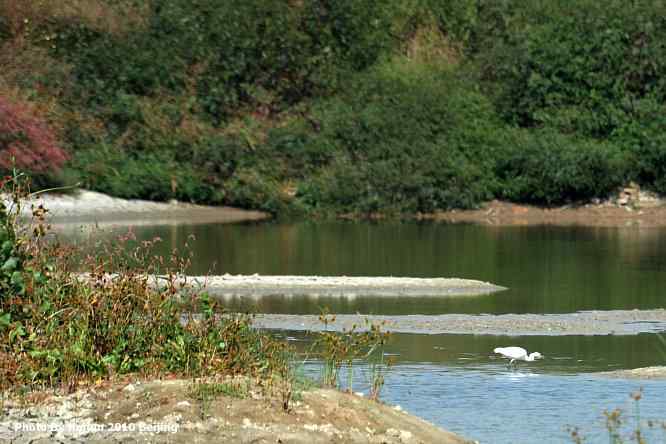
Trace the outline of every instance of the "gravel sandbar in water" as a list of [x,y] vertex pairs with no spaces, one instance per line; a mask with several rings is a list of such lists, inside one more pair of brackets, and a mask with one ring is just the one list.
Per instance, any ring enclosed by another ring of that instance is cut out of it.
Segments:
[[321,276],[273,276],[251,275],[225,275],[205,277],[191,277],[191,282],[203,284],[211,295],[218,296],[262,296],[276,294],[284,295],[343,296],[457,296],[486,294],[505,290],[506,288],[482,281],[452,278],[373,277]]
[[256,316],[255,325],[260,328],[274,329],[319,331],[324,329],[335,330],[349,329],[354,325],[363,326],[366,319],[375,322],[383,322],[387,331],[399,333],[432,334],[477,334],[518,336],[523,335],[622,335],[666,331],[666,309],[636,310],[590,311],[565,314],[515,314],[493,315],[465,315],[461,314],[392,316],[372,315],[356,315],[342,314],[336,315],[336,322],[326,326],[322,325],[317,315],[260,314]]

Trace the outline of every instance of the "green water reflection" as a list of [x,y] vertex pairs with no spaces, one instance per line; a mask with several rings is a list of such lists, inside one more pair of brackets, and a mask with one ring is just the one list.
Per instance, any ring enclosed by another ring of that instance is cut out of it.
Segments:
[[[486,280],[510,288],[505,292],[481,297],[396,299],[392,298],[324,299],[271,297],[258,301],[251,299],[236,299],[229,302],[229,309],[256,309],[261,312],[284,313],[318,313],[321,306],[329,306],[333,312],[388,314],[491,313],[556,313],[595,309],[647,309],[666,306],[662,282],[666,282],[666,229],[555,227],[496,227],[424,223],[392,223],[342,222],[322,223],[300,222],[296,223],[226,224],[134,227],[139,239],[163,238],[158,253],[166,254],[175,248],[179,250],[192,234],[196,239],[190,242],[196,255],[190,273],[274,274],[441,277],[456,277]],[[109,237],[128,228],[120,227],[111,232],[96,235]]]

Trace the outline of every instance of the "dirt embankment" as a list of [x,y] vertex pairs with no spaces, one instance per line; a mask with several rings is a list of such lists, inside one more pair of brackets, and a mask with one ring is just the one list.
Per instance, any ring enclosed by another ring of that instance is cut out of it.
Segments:
[[618,198],[604,202],[548,208],[544,208],[498,201],[488,202],[479,209],[471,210],[455,210],[419,216],[420,219],[454,223],[472,223],[484,225],[503,226],[520,226],[541,225],[607,227],[666,227],[666,203],[661,199],[651,195],[631,200],[622,197],[622,192]]
[[[292,403],[290,411],[285,412],[277,400],[264,397],[254,386],[245,384],[245,379],[228,379],[224,384],[226,393],[208,398],[197,398],[196,386],[192,381],[174,380],[112,385],[91,390],[82,390],[69,396],[40,396],[34,393],[29,400],[6,400],[0,420],[0,440],[18,444],[75,443],[167,442],[172,444],[217,443],[272,443],[295,444],[361,443],[410,444],[424,443],[459,444],[469,442],[458,436],[438,428],[395,407],[388,406],[362,397],[333,390],[317,389],[301,392]],[[52,429],[41,432],[40,427]]]

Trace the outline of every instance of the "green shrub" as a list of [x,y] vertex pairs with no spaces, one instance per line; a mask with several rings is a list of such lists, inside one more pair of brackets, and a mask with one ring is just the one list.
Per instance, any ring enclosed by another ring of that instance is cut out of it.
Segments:
[[318,38],[325,52],[327,47],[342,61],[350,64],[353,70],[363,70],[373,65],[380,57],[384,53],[394,47],[395,43],[394,38],[391,34],[393,22],[401,18],[397,15],[402,11],[400,1],[392,0],[342,0],[334,2],[322,0],[311,0],[307,2],[305,20],[307,32],[314,38]]
[[441,31],[450,39],[465,50],[465,54],[472,55],[484,53],[494,46],[508,38],[527,24],[547,17],[552,9],[558,7],[550,0],[531,0],[525,1],[503,0],[411,0],[403,3],[402,13],[408,17],[407,21],[413,24],[434,19]]
[[499,197],[513,201],[547,205],[554,205],[606,197],[624,183],[627,175],[627,159],[618,148],[611,144],[579,139],[559,134],[552,131],[532,131],[518,130],[506,137],[506,147],[497,160],[496,173],[502,187],[498,193]]
[[477,0],[419,0],[420,5],[416,8],[422,13],[430,13],[436,20],[439,26],[448,37],[459,43],[468,43],[478,23],[479,7]]
[[165,201],[171,199],[209,204],[221,204],[268,211],[274,213],[286,210],[287,202],[279,190],[284,168],[275,168],[279,157],[272,157],[271,145],[261,145],[253,149],[236,137],[230,136],[210,136],[189,144],[175,136],[167,146],[160,133],[152,133],[144,127],[145,133],[134,136],[135,140],[121,148],[98,140],[93,148],[78,151],[66,172],[70,182],[81,182],[83,187],[119,197]]
[[664,104],[650,97],[634,103],[635,119],[627,122],[612,134],[611,140],[623,149],[631,159],[630,178],[646,188],[662,194],[666,194],[666,108]]
[[385,211],[411,212],[458,207],[471,207],[492,196],[494,186],[492,168],[499,124],[489,102],[469,84],[437,69],[403,67],[395,62],[382,66],[359,78],[348,87],[350,93],[323,104],[319,116],[323,131],[310,142],[322,151],[334,154],[335,160],[315,178],[302,184],[299,196],[305,204],[313,208],[334,207],[344,211],[364,212]]
[[[27,233],[31,233],[30,239],[35,246],[45,234],[44,223],[45,210],[40,206],[32,210],[33,218],[35,225],[32,230],[27,230],[19,224],[21,214],[25,204],[24,200],[28,195],[29,185],[29,179],[26,175],[18,173],[14,170],[11,175],[3,177],[0,181],[0,191],[3,197],[0,203],[0,336],[6,333],[12,322],[20,324],[21,320],[27,317],[25,311],[19,302],[24,295],[33,290],[35,286],[40,286],[46,283],[46,269],[52,264],[46,259],[40,266],[36,266],[33,262],[35,251],[28,247]],[[0,377],[0,389],[4,381]],[[2,354],[2,346],[0,346],[0,357]],[[4,373],[0,367],[0,376]]]
[[89,189],[128,199],[145,199],[159,201],[174,199],[199,202],[214,203],[215,192],[212,186],[206,184],[203,176],[194,170],[193,166],[184,166],[176,163],[168,152],[158,153],[127,154],[110,146],[99,146],[93,150],[81,151],[77,153],[68,172],[70,179],[80,181],[83,187]]
[[328,164],[333,158],[333,152],[323,143],[312,143],[312,134],[320,127],[320,123],[311,118],[309,123],[301,120],[293,124],[272,129],[268,133],[265,149],[276,158],[283,159],[284,169],[284,176],[292,178],[303,178],[313,173],[323,166]]
[[126,36],[114,36],[87,29],[81,24],[79,27],[66,27],[58,31],[57,52],[74,66],[72,72],[76,81],[75,90],[78,97],[88,103],[107,103],[118,94],[150,95],[163,88],[173,90],[183,86],[186,66],[177,50],[170,42],[152,36],[149,31],[139,31]]
[[[290,347],[253,328],[250,317],[245,315],[218,316],[219,310],[209,296],[178,281],[177,276],[185,273],[184,264],[175,257],[167,259],[151,256],[152,241],[135,248],[131,233],[100,247],[101,254],[89,258],[82,266],[88,271],[86,279],[71,270],[72,249],[44,241],[46,232],[43,223],[36,225],[32,235],[26,235],[17,222],[16,215],[0,207],[0,223],[13,247],[0,249],[0,259],[4,260],[0,272],[0,387],[3,391],[14,388],[50,385],[73,388],[83,381],[97,381],[119,374],[138,373],[142,375],[177,374],[183,377],[242,374],[261,379],[263,388],[269,395],[277,382],[291,383],[293,351]],[[20,199],[26,197],[15,188],[7,190],[3,182],[2,191],[14,191],[13,197]],[[178,304],[177,297],[181,292],[189,298],[187,304]],[[163,274],[159,288],[153,285],[159,273]],[[17,275],[26,284],[16,287]],[[12,286],[5,285],[10,271]],[[12,203],[15,210],[21,203],[17,200]]]
[[666,196],[666,133],[662,132],[653,138],[644,141],[641,145],[637,146],[632,153],[635,157],[636,164],[636,168],[633,172],[638,183],[653,191]]
[[[604,139],[634,117],[634,103],[650,95],[663,103],[666,91],[663,79],[666,72],[666,47],[662,44],[666,36],[666,23],[663,19],[666,6],[661,2],[628,2],[616,0],[601,3],[593,0],[579,0],[574,8],[568,1],[552,1],[545,5],[539,0],[528,2],[530,15],[525,17],[518,14],[514,21],[521,23],[509,29],[503,39],[497,39],[493,49],[481,58],[482,69],[487,79],[495,83],[490,86],[498,91],[496,99],[500,110],[507,119],[524,127],[549,126],[566,133],[572,133]],[[544,9],[539,11],[537,5],[543,5]]]
[[196,143],[176,153],[176,161],[192,163],[203,178],[204,182],[215,190],[211,203],[217,203],[251,209],[257,209],[274,213],[288,211],[289,197],[282,193],[282,183],[293,171],[285,154],[275,149],[274,141],[269,140],[265,143],[252,142],[253,136],[249,134],[240,135],[212,136],[203,138]]
[[241,105],[249,104],[277,111],[316,94],[325,94],[335,90],[342,76],[352,71],[365,69],[377,60],[381,53],[393,46],[390,32],[391,6],[384,2],[373,0],[345,0],[334,2],[311,0],[303,2],[302,6],[292,6],[280,0],[252,0],[219,9],[202,24],[204,43],[210,47],[212,56],[198,86],[199,97],[207,112],[218,120],[226,117]]
[[[26,61],[24,77],[15,65],[0,85],[35,100],[71,154],[65,184],[81,180],[84,186],[123,197],[164,200],[173,198],[204,203],[236,205],[279,212],[295,207],[348,212],[412,212],[472,206],[495,196],[550,205],[605,195],[622,179],[635,180],[647,188],[666,193],[662,116],[665,96],[666,7],[661,1],[529,0],[302,0],[250,0],[236,3],[229,0],[98,0],[101,12],[87,15],[67,2],[20,3],[0,0],[0,30],[0,39],[18,37],[4,43],[8,57]],[[34,174],[40,186],[62,182],[62,177]],[[33,16],[28,27],[22,19],[26,12]],[[541,161],[549,165],[540,173],[537,166]],[[528,129],[515,132],[506,127]]]
[[240,169],[228,180],[224,184],[224,202],[229,205],[244,208],[258,209],[269,212],[274,214],[287,212],[288,208],[288,204],[285,197],[280,193],[280,184],[275,178],[268,174],[258,172],[257,169]]
[[103,33],[83,23],[59,22],[51,26],[50,32],[57,36],[54,52],[72,64],[78,97],[92,103],[107,103],[118,93],[141,95],[155,94],[159,90],[183,90],[187,81],[195,85],[200,105],[217,122],[224,120],[244,106],[261,107],[276,111],[318,93],[330,92],[336,87],[340,78],[348,72],[367,68],[395,43],[390,31],[398,2],[387,3],[374,0],[346,0],[335,2],[309,0],[300,5],[292,5],[280,0],[250,0],[242,2],[203,0],[194,3],[184,0],[163,0],[150,3],[144,26],[131,33],[115,34]]
[[[319,74],[320,65],[327,65],[330,56],[323,54],[317,59],[318,45],[300,26],[300,11],[284,2],[275,0],[267,1],[252,0],[228,6],[209,16],[202,25],[203,42],[209,49],[207,68],[202,74],[198,87],[199,98],[205,110],[214,118],[220,120],[225,118],[242,105],[264,106],[269,109],[279,109],[282,103],[292,103],[309,94],[314,86],[314,76]],[[188,8],[190,2],[185,2]]]
[[[25,290],[22,274],[26,257],[25,253],[20,248],[14,228],[15,220],[14,222],[15,215],[11,214],[4,203],[0,203],[0,302],[4,303],[9,300],[13,295],[23,293]],[[3,315],[8,322],[10,315],[17,311],[14,307],[10,307],[7,313],[0,311],[0,328],[2,327],[3,319]]]

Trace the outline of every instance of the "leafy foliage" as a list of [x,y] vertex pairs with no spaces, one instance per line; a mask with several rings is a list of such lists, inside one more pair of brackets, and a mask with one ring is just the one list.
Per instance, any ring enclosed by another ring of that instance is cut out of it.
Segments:
[[[6,204],[2,203],[0,206],[0,298],[5,306],[9,305],[8,302],[12,294],[23,293],[25,290],[22,273],[26,259],[26,255],[20,250],[13,227],[13,216],[7,208]],[[14,307],[8,306],[6,311],[0,311],[0,324],[8,324],[11,315],[15,311]]]
[[566,136],[547,130],[530,132],[522,130],[513,133],[511,138],[507,138],[507,148],[498,159],[496,167],[496,174],[502,185],[498,195],[505,199],[542,205],[554,205],[606,197],[626,181],[625,159],[618,149],[612,145]]
[[[76,387],[79,381],[110,377],[116,374],[139,373],[149,375],[171,372],[187,376],[208,375],[219,372],[262,378],[268,385],[273,378],[283,379],[290,376],[289,356],[293,353],[288,346],[252,328],[249,315],[229,315],[221,318],[214,302],[204,293],[180,282],[178,277],[187,266],[187,258],[155,258],[150,255],[151,243],[136,246],[132,234],[124,235],[105,247],[105,254],[85,260],[86,277],[73,273],[71,259],[75,256],[70,248],[44,241],[43,209],[36,209],[38,218],[32,234],[25,234],[16,216],[25,197],[19,175],[5,182],[14,197],[11,208],[0,206],[1,233],[3,241],[0,257],[0,354],[4,358],[0,362],[0,389],[5,390],[8,384],[46,384]],[[157,273],[164,273],[163,285],[155,285]],[[178,303],[179,295],[188,296],[189,305]]]
[[40,178],[42,182],[49,182],[48,176],[58,173],[67,159],[67,154],[57,143],[55,135],[45,122],[33,116],[28,107],[23,104],[9,102],[6,98],[0,97],[0,170],[8,174],[14,166],[29,172],[36,178]]
[[302,190],[302,198],[312,207],[335,206],[340,210],[365,213],[391,210],[401,212],[431,211],[437,208],[470,207],[493,194],[492,166],[497,146],[495,133],[500,127],[489,102],[464,82],[442,72],[401,70],[390,64],[358,79],[350,90],[354,93],[328,103],[322,113],[322,133],[309,143],[327,148],[336,158],[314,181],[305,183]]
[[[97,190],[121,196],[162,200],[174,198],[204,203],[237,205],[280,213],[298,209],[320,212],[413,212],[472,206],[496,196],[548,205],[605,196],[624,179],[664,193],[663,112],[665,98],[666,7],[662,1],[526,0],[339,0],[250,0],[239,3],[226,0],[89,0],[96,8],[83,8],[80,0],[20,3],[0,0],[0,41],[10,58],[31,61],[0,80],[0,88],[17,89],[40,104],[70,154],[65,176]],[[35,171],[39,187],[55,179]],[[548,166],[541,173],[536,166],[542,161]]]
[[328,331],[329,325],[335,324],[336,317],[325,310],[319,315],[319,320],[324,326],[324,330],[317,333],[312,348],[320,354],[323,362],[321,370],[321,380],[324,385],[334,387],[339,387],[341,366],[346,365],[347,375],[347,390],[353,394],[353,367],[355,362],[359,360],[366,360],[371,370],[372,379],[371,383],[370,398],[377,400],[384,382],[384,376],[391,364],[384,361],[385,346],[390,342],[391,333],[383,330],[384,324],[370,322],[366,317],[364,326],[354,324],[350,329],[343,328],[340,333]]
[[573,133],[596,138],[606,138],[618,128],[635,117],[636,102],[650,98],[663,102],[666,91],[663,79],[666,72],[664,40],[666,36],[666,23],[662,18],[665,11],[662,2],[637,2],[611,1],[602,3],[582,0],[573,9],[568,1],[549,2],[540,18],[532,1],[531,15],[502,39],[484,60],[484,70],[488,79],[496,83],[499,90],[498,105],[508,120],[527,127],[548,126],[565,133]]
[[213,188],[205,183],[205,178],[191,167],[185,169],[166,153],[140,153],[130,157],[107,146],[94,150],[82,151],[77,154],[68,173],[70,180],[82,183],[86,188],[93,189],[116,196],[131,199],[143,198],[158,201],[166,201],[172,199],[216,203]]
[[336,87],[340,75],[350,70],[359,70],[371,65],[392,42],[388,32],[391,8],[382,2],[371,0],[329,2],[320,0],[310,0],[297,7],[280,0],[234,2],[211,0],[197,1],[171,0],[152,2],[146,27],[131,34],[120,36],[105,34],[84,25],[55,27],[58,53],[74,63],[82,97],[108,103],[116,93],[151,95],[162,89],[176,90],[183,87],[193,75],[199,101],[203,109],[215,120],[225,119],[242,106],[262,107],[271,112],[320,92],[330,91]]
[[631,179],[650,189],[662,194],[666,194],[666,117],[664,103],[650,98],[639,101],[634,104],[634,118],[626,122],[612,133],[611,140],[625,151],[629,159],[627,163],[632,169],[628,172]]

